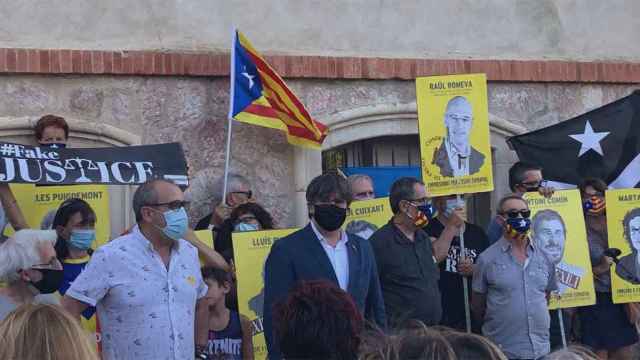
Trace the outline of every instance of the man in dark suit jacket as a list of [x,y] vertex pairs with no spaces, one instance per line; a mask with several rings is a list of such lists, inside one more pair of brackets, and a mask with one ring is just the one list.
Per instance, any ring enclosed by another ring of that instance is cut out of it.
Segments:
[[[449,160],[449,155],[445,143],[448,139],[444,139],[442,142],[440,147],[435,151],[432,163],[439,167],[441,176],[448,177],[454,177],[454,171]],[[485,156],[474,148],[470,146],[470,154],[468,157],[468,176],[478,172],[484,163]],[[459,161],[467,161],[464,158]]]
[[279,240],[273,245],[265,266],[264,330],[270,359],[280,359],[279,342],[276,336],[273,315],[273,306],[285,298],[290,289],[298,282],[308,280],[326,280],[331,281],[350,294],[358,308],[366,318],[382,328],[386,328],[386,319],[375,259],[371,247],[367,241],[355,235],[344,232],[341,228],[346,218],[346,210],[352,199],[346,180],[335,174],[317,176],[309,185],[306,194],[311,221],[307,226]]

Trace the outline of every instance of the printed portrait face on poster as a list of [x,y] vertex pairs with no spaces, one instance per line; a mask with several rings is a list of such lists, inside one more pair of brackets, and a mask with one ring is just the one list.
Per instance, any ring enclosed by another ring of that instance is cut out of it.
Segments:
[[422,175],[428,190],[433,196],[491,191],[493,187],[486,87],[486,76],[482,74],[467,74],[461,75],[427,77],[416,79],[416,83],[422,167]]
[[608,236],[609,236],[609,247],[619,249],[621,253],[611,273],[613,303],[619,303],[636,302],[640,301],[640,189],[622,189],[618,190],[608,190],[605,195]]
[[582,215],[582,207],[578,190],[556,191],[551,198],[546,198],[537,193],[528,192],[524,195],[532,214],[531,234],[530,238],[535,249],[545,254],[555,267],[555,272],[558,289],[550,301],[549,308],[552,309],[585,306],[595,304],[595,293],[584,219]]

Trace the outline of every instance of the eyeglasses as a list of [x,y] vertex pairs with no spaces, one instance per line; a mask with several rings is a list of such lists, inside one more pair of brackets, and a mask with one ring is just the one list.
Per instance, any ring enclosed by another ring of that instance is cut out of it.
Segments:
[[36,270],[40,269],[45,270],[60,270],[62,267],[58,259],[54,257],[53,257],[49,263],[43,264],[37,264],[32,266],[31,268]]
[[541,187],[547,187],[548,181],[546,180],[541,180],[539,181],[523,182],[519,184],[521,185],[528,188]]
[[319,201],[312,204],[320,206],[328,205],[332,205],[340,207],[346,207],[347,205],[347,201],[339,199],[334,199],[336,200],[328,201]]
[[363,198],[372,197],[376,194],[372,191],[363,191],[365,192],[361,192],[354,194],[355,199],[356,198]]
[[508,210],[510,211],[502,212],[502,215],[506,215],[509,218],[517,218],[520,216],[523,218],[529,218],[531,214],[531,210]]
[[233,191],[229,193],[232,194],[245,195],[248,199],[252,198],[252,191]]
[[407,199],[406,201],[410,202],[411,204],[419,206],[422,205],[430,205],[432,201],[431,200],[430,198],[426,197],[422,198],[416,199]]
[[158,206],[165,206],[169,208],[171,210],[176,210],[188,206],[190,202],[188,201],[178,200],[177,200],[169,202],[163,203],[146,204],[145,206],[157,207]]
[[236,224],[241,223],[248,223],[257,221],[257,218],[254,216],[244,216],[246,217],[239,218],[237,219]]

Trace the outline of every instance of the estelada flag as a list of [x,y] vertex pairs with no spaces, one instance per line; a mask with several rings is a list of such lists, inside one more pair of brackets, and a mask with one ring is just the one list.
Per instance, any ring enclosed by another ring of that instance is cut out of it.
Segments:
[[319,149],[327,133],[327,127],[321,123],[312,119],[304,106],[282,79],[257,51],[253,47],[242,33],[235,31],[231,56],[231,96],[229,117],[242,122],[276,129],[287,132],[287,141],[291,144]]

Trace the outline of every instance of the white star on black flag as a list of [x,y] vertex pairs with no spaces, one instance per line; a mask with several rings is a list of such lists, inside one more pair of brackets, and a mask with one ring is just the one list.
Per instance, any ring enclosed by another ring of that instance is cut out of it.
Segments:
[[640,91],[636,91],[628,96],[584,114],[552,126],[509,138],[507,141],[510,147],[515,150],[520,160],[539,165],[543,168],[544,179],[560,183],[578,185],[584,178],[593,177],[604,179],[612,188],[630,188],[640,186]]

